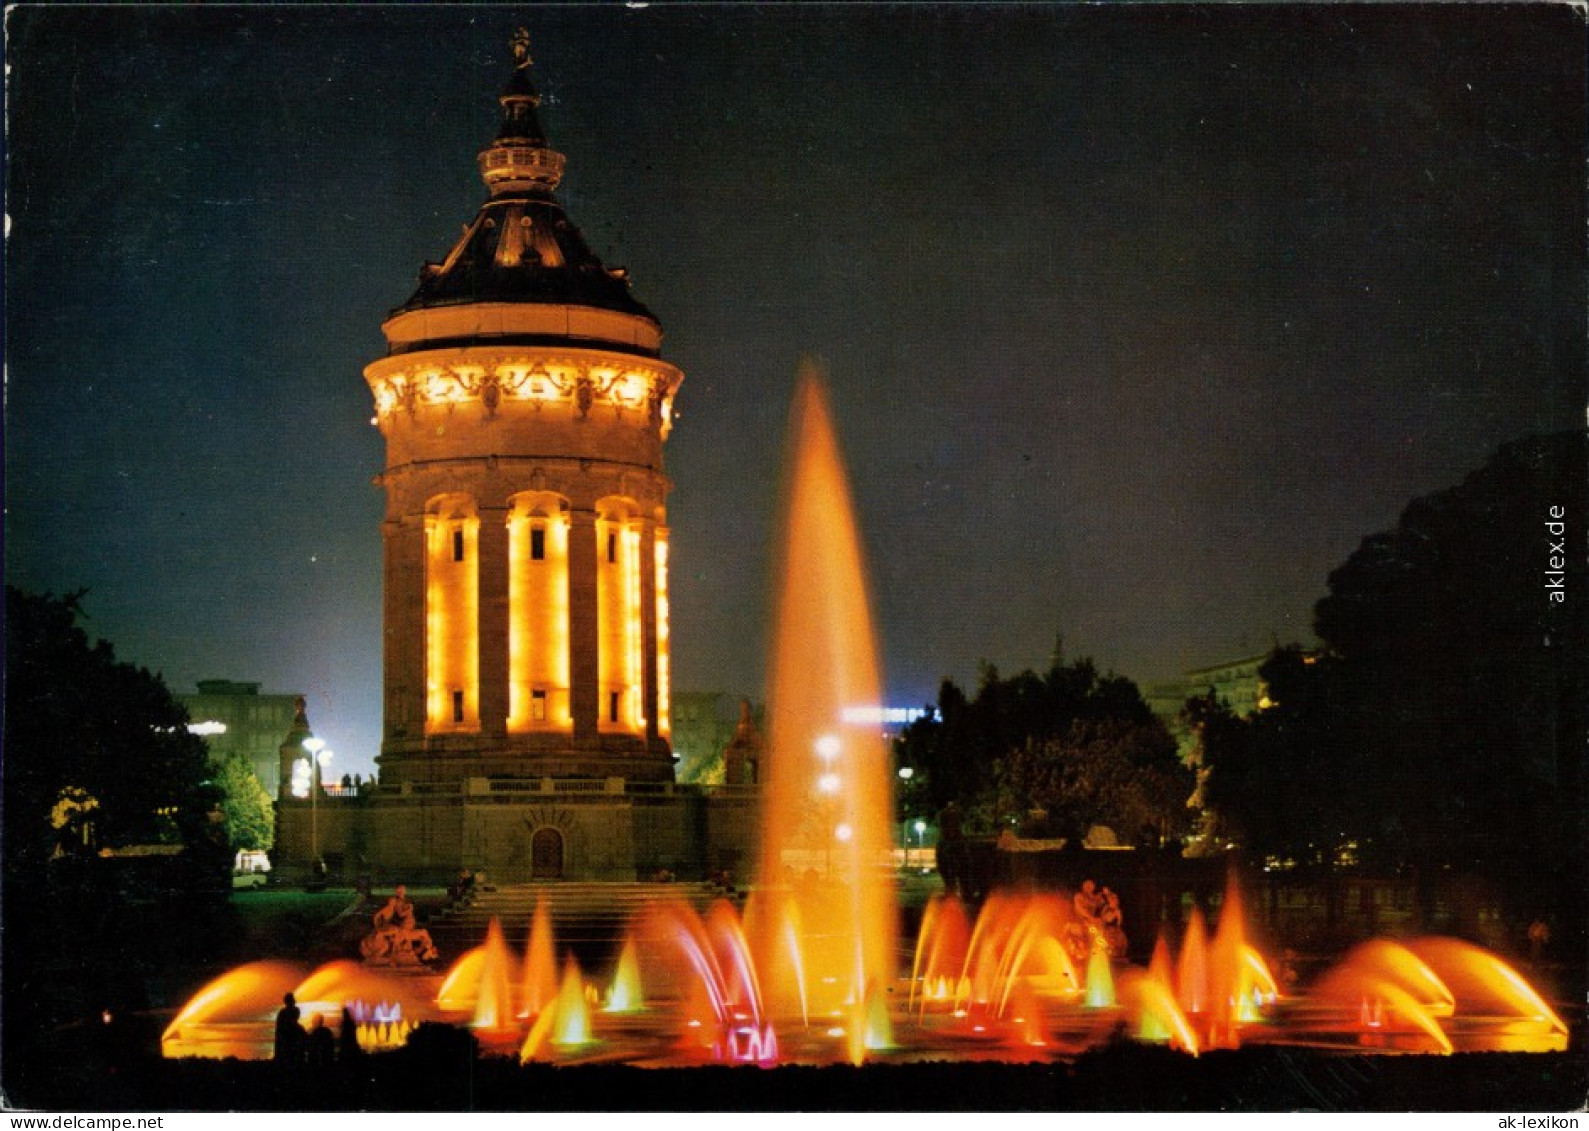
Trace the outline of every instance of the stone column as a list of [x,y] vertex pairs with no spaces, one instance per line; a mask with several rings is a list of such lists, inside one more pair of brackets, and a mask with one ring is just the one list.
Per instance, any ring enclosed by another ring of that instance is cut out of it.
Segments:
[[646,720],[645,733],[647,755],[655,754],[659,735],[658,723],[659,693],[657,645],[656,572],[656,522],[648,518],[642,522],[639,547],[640,592],[643,714]]
[[479,717],[481,735],[505,736],[508,708],[508,618],[509,614],[508,585],[507,507],[481,505],[479,509],[478,578]]
[[599,625],[597,601],[597,570],[596,515],[593,509],[576,505],[571,509],[568,555],[569,638],[571,687],[571,707],[575,747],[593,749],[599,746]]
[[415,514],[387,520],[383,525],[385,567],[383,664],[385,689],[384,736],[388,739],[417,739],[424,735],[426,706],[425,637],[425,534],[423,516]]

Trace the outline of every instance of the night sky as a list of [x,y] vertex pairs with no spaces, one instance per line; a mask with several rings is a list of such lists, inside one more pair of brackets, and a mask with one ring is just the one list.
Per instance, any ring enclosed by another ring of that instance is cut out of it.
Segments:
[[1582,423],[1585,358],[1583,17],[1563,6],[949,6],[24,8],[9,12],[6,479],[6,578],[31,590],[88,588],[89,628],[184,692],[202,677],[262,681],[267,691],[303,691],[341,772],[369,771],[380,740],[381,445],[361,367],[384,352],[379,326],[485,199],[473,156],[493,135],[512,28],[530,28],[544,125],[570,166],[559,195],[593,247],[664,323],[666,357],[687,373],[669,442],[676,688],[761,695],[771,537],[787,407],[802,355],[824,360],[861,515],[891,702],[925,703],[945,675],[972,685],[980,658],[1009,672],[1046,663],[1054,641],[1146,683],[1311,635],[1311,610],[1333,568],[1415,496],[1456,483],[1504,440]]

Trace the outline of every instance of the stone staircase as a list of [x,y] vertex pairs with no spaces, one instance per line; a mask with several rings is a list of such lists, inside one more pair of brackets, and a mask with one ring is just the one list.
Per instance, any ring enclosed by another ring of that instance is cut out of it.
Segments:
[[632,918],[649,901],[664,897],[683,899],[703,913],[721,893],[717,887],[706,883],[592,882],[561,881],[557,882],[494,885],[475,892],[469,902],[433,913],[426,924],[447,965],[484,940],[492,917],[500,921],[507,944],[517,953],[523,953],[538,900],[545,898],[559,952],[572,948],[582,963],[604,961],[615,953]]

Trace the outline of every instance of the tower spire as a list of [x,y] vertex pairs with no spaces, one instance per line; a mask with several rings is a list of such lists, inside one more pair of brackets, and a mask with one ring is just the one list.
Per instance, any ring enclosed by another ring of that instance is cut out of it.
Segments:
[[528,73],[533,63],[528,30],[521,27],[516,30],[510,42],[514,68],[499,98],[501,121],[495,140],[480,152],[478,159],[481,175],[494,197],[517,191],[549,195],[560,182],[566,160],[563,154],[549,147],[536,110],[541,100]]

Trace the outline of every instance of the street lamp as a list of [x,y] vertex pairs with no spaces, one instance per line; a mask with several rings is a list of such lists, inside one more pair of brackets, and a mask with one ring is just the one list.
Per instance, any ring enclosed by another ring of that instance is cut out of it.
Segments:
[[[912,766],[902,766],[897,770],[897,775],[901,782],[901,809],[909,808],[908,788],[915,772]],[[908,868],[910,864],[909,855],[909,829],[907,823],[902,832],[904,855],[904,867]]]
[[319,862],[317,816],[317,799],[322,787],[321,769],[331,763],[333,752],[327,748],[324,740],[314,736],[310,736],[302,741],[301,745],[310,754],[307,760],[311,806],[311,857],[317,866]]
[[[914,823],[913,827],[917,837],[918,859],[919,864],[922,858],[922,851],[924,848],[924,834],[926,826],[925,820],[917,819]],[[907,842],[907,852],[908,850],[908,840]]]

